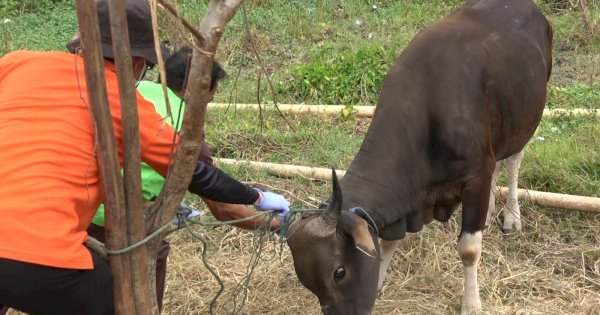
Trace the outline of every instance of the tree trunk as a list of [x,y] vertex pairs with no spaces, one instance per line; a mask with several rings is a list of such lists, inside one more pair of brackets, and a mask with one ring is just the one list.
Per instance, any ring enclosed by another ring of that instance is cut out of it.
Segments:
[[[113,45],[119,85],[122,114],[125,188],[122,180],[117,148],[107,96],[95,1],[75,0],[82,44],[90,106],[96,130],[97,156],[105,196],[107,241],[106,248],[110,250],[123,249],[143,239],[146,235],[171,221],[188,187],[195,164],[200,152],[200,143],[209,91],[213,58],[224,29],[241,4],[243,0],[211,0],[206,14],[200,26],[199,33],[194,32],[197,36],[186,93],[187,104],[174,161],[159,198],[149,209],[150,216],[145,224],[140,224],[144,218],[141,195],[139,125],[130,50],[129,41],[124,3],[118,0],[109,0],[109,7]],[[128,253],[108,256],[113,274],[115,306],[116,314],[158,314],[155,290],[155,259],[158,246],[164,234]]]
[[[120,167],[117,148],[108,101],[104,71],[104,64],[100,44],[100,36],[95,1],[75,0],[76,4],[82,47],[90,106],[96,131],[96,151],[102,185],[105,195],[105,207],[112,216],[124,213],[125,208],[123,182],[120,173]],[[110,261],[113,274],[114,283],[115,309],[117,314],[136,314],[133,294],[133,287],[131,281],[126,280],[131,276],[131,267],[125,256],[114,256]],[[125,226],[125,220],[109,220],[107,225],[108,239],[108,248],[123,248],[128,245]]]

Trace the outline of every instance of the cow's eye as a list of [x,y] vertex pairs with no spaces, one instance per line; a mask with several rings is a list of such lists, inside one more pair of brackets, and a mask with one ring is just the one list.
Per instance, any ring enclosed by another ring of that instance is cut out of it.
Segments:
[[334,279],[336,282],[344,278],[346,274],[346,271],[344,267],[338,267],[334,273]]

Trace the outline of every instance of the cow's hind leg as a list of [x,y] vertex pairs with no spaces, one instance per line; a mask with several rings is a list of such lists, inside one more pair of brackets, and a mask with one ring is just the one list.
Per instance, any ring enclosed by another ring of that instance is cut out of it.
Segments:
[[522,226],[520,208],[518,202],[518,179],[520,166],[523,159],[524,154],[523,150],[507,158],[505,163],[507,171],[508,191],[507,199],[505,205],[502,209],[504,217],[503,232],[508,233],[521,230]]
[[492,222],[494,216],[496,212],[496,208],[495,203],[496,193],[498,189],[497,186],[497,179],[500,171],[502,167],[502,161],[497,161],[495,167],[495,169],[492,177],[491,184],[490,195],[488,205],[488,209],[485,226],[489,227]]
[[379,274],[378,291],[382,288],[387,272],[389,266],[392,259],[394,253],[399,244],[400,244],[401,240],[392,240],[394,241],[381,240],[380,245],[382,260],[380,265]]

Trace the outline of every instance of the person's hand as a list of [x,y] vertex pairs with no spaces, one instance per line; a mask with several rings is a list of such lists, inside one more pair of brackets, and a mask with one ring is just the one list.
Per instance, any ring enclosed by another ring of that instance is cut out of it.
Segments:
[[274,210],[277,211],[277,215],[281,218],[283,222],[290,209],[290,202],[282,195],[271,192],[263,192],[260,190],[256,189],[260,195],[259,199],[256,201],[254,205],[257,210],[262,211]]
[[172,223],[178,226],[179,227],[184,224],[182,223],[184,222],[180,222],[180,218],[182,218],[189,221],[195,217],[203,215],[202,214],[202,212],[196,209],[192,208],[187,205],[183,203],[180,203],[179,208],[178,206],[177,214]]

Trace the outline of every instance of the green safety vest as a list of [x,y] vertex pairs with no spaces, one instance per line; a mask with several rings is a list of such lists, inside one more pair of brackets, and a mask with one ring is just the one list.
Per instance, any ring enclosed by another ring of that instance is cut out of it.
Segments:
[[[141,167],[141,174],[142,196],[145,201],[152,200],[158,196],[165,182],[164,178],[156,172],[147,164],[142,162]],[[161,84],[149,81],[141,81],[137,88],[144,98],[153,103],[157,112],[163,117],[167,117],[167,108]],[[183,115],[185,107],[180,98],[175,95],[171,90],[167,88],[168,96],[173,118],[172,122],[170,118],[166,118],[166,122],[173,127],[173,121],[177,126],[176,130],[179,131],[181,123],[177,124],[179,114]],[[104,205],[101,204],[91,223],[104,227],[105,223],[104,212]]]

